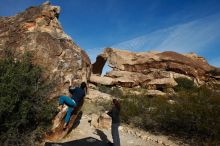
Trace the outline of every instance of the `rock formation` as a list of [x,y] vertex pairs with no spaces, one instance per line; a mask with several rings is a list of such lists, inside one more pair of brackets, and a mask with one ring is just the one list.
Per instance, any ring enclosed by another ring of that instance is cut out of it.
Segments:
[[4,57],[4,49],[10,49],[18,59],[25,51],[30,51],[33,55],[33,63],[37,64],[45,69],[44,73],[44,77],[51,80],[55,83],[55,88],[50,98],[63,94],[67,93],[67,90],[65,90],[69,84],[64,84],[70,81],[72,81],[75,85],[79,84],[82,80],[86,82],[90,75],[91,66],[90,60],[86,53],[80,48],[76,45],[68,35],[64,33],[58,19],[60,11],[60,7],[51,5],[47,2],[37,7],[31,7],[20,13],[14,16],[10,17],[0,17],[0,58]]
[[[80,48],[76,45],[68,35],[64,33],[60,24],[58,18],[60,12],[60,8],[57,6],[53,6],[48,2],[36,7],[31,7],[20,13],[14,16],[10,17],[0,17],[0,58],[6,57],[5,50],[10,50],[16,58],[15,59],[20,59],[23,53],[27,51],[33,55],[32,62],[42,67],[44,71],[43,70],[43,75],[44,79],[48,79],[54,86],[51,90],[48,99],[51,99],[60,95],[68,95],[68,90],[69,82],[71,82],[75,85],[79,85],[83,81],[87,82],[90,76],[91,66],[90,60],[87,54]],[[53,127],[57,125],[60,121],[55,119]],[[70,122],[73,123],[76,116],[72,116]],[[64,116],[66,112],[60,112],[59,116]]]
[[111,124],[112,120],[111,117],[110,117],[105,113],[101,113],[100,115],[94,114],[90,115],[90,122],[91,122],[90,124],[96,128],[103,129],[107,129],[107,130],[111,129]]
[[[200,85],[211,82],[214,82],[218,80],[218,76],[213,74],[212,72],[219,73],[219,69],[209,65],[206,60],[202,57],[198,56],[194,53],[186,54],[181,54],[174,52],[149,52],[135,53],[127,51],[110,48],[106,48],[102,54],[98,55],[96,62],[93,65],[93,73],[91,76],[90,81],[94,83],[98,83],[106,85],[118,85],[126,87],[131,87],[140,86],[146,88],[150,90],[158,90],[163,91],[167,89],[171,88],[177,85],[175,78],[184,77],[192,80],[198,85]],[[107,60],[108,64],[113,70],[109,72],[103,77],[101,77],[102,69]]]

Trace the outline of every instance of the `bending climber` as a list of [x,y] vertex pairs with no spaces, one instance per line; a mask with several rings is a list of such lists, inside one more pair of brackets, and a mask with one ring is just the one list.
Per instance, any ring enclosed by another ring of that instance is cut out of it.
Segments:
[[65,96],[60,96],[59,101],[59,105],[61,106],[60,109],[62,110],[64,104],[65,104],[69,107],[68,108],[65,118],[65,122],[63,128],[64,129],[66,129],[67,126],[74,108],[78,106],[84,98],[86,94],[87,86],[85,82],[82,82],[80,86],[81,87],[77,87],[73,88],[71,84],[70,82],[70,84],[69,91],[71,95],[71,97]]
[[113,105],[111,110],[107,113],[112,119],[111,131],[112,135],[113,142],[113,146],[120,146],[120,140],[118,128],[120,124],[120,111],[121,109],[119,101],[117,99],[113,99],[112,104]]

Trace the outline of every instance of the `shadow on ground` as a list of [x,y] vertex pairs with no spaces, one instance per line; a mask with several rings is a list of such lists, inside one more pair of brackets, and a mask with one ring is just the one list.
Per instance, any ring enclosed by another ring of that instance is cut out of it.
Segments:
[[108,139],[106,134],[102,131],[98,129],[95,129],[96,133],[96,135],[98,135],[102,141],[107,143],[110,142]]
[[81,139],[68,142],[62,143],[51,143],[49,142],[45,143],[45,146],[109,146],[106,142],[102,141],[99,140],[92,137],[89,137]]

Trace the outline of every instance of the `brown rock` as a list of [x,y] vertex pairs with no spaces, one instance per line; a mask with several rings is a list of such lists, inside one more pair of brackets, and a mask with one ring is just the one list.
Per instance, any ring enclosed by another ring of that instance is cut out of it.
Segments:
[[[159,84],[162,88],[169,87],[173,87],[177,85],[174,79],[181,77],[187,78],[194,81],[197,85],[201,85],[206,83],[210,81],[210,78],[218,79],[216,75],[214,78],[213,73],[217,73],[219,69],[209,65],[204,58],[199,56],[194,53],[186,54],[181,54],[174,52],[145,52],[135,53],[123,50],[119,50],[111,48],[106,48],[103,53],[99,55],[97,61],[93,64],[93,68],[96,69],[94,73],[101,75],[102,68],[108,59],[108,64],[113,70],[106,74],[106,76],[112,78],[116,85],[120,85],[125,87],[129,87],[140,86],[146,88],[150,88],[155,90]],[[101,64],[103,65],[96,65]]]
[[[81,48],[77,46],[67,34],[65,34],[58,20],[58,18],[60,11],[60,7],[51,5],[47,2],[37,7],[31,7],[20,13],[14,16],[10,17],[0,17],[0,58],[5,57],[4,49],[10,49],[14,54],[18,60],[26,50],[33,54],[32,62],[40,66],[44,69],[43,77],[53,83],[53,87],[50,92],[48,99],[51,99],[58,96],[63,94],[67,96],[69,86],[68,82],[72,81],[73,85],[79,85],[83,81],[87,82],[90,77],[91,65],[90,60],[88,56]],[[65,115],[65,111],[63,111],[58,114],[54,120],[54,124],[52,130],[56,134],[50,137],[52,139],[61,138],[66,135],[71,128],[77,116],[78,111],[76,111],[76,114],[72,116],[70,120],[69,125],[66,131],[62,131],[62,119]]]
[[160,79],[155,79],[149,82],[148,81],[148,85],[166,85],[168,87],[173,87],[177,85],[176,81],[172,78],[162,78]]
[[98,116],[99,115],[93,114],[91,116],[91,126],[92,124],[95,128],[104,129],[110,129],[111,127],[111,116],[110,118],[107,114],[103,113],[102,114]]
[[146,95],[157,96],[165,96],[167,94],[163,92],[158,90],[148,90],[148,93],[147,91]]
[[111,102],[113,98],[111,95],[101,92],[100,91],[95,89],[89,88],[88,91],[88,95],[87,93],[86,98],[93,102],[97,102],[110,101]]
[[54,118],[53,122],[53,126],[50,131],[49,131],[45,133],[45,137],[47,140],[54,141],[59,140],[61,139],[69,133],[73,128],[74,124],[78,124],[76,123],[81,119],[82,113],[80,110],[83,104],[83,102],[75,108],[72,114],[69,122],[66,129],[63,129],[64,125],[64,121],[63,117],[64,118],[66,114],[66,112],[68,108],[66,107],[58,113],[56,117]]
[[107,77],[103,77],[93,74],[90,76],[90,82],[93,83],[105,85],[114,85],[114,81],[115,82],[113,78]]
[[116,70],[114,70],[106,74],[107,77],[112,78],[114,79],[114,83],[118,85],[121,85],[125,87],[133,87],[141,85],[143,85],[148,82],[153,78],[152,74],[149,74],[145,75],[141,73],[136,72],[122,71]]
[[51,92],[50,99],[55,97],[61,94],[67,94],[67,86],[69,85],[64,83],[71,81],[77,86],[81,81],[86,81],[90,77],[90,73],[91,67],[90,60],[87,54],[73,42],[69,36],[63,32],[62,28],[58,20],[58,18],[60,11],[60,7],[56,6],[53,6],[48,3],[45,3],[41,5],[36,7],[31,7],[20,13],[15,16],[9,17],[0,17],[0,58],[5,56],[3,49],[8,49],[12,50],[17,59],[26,51],[30,51],[33,55],[32,62],[39,65],[45,69],[43,76],[53,82],[55,86]]
[[97,74],[101,75],[102,73],[102,69],[104,66],[107,60],[108,59],[104,56],[102,55],[98,55],[100,56],[97,56],[96,61],[92,66],[92,70],[93,74]]

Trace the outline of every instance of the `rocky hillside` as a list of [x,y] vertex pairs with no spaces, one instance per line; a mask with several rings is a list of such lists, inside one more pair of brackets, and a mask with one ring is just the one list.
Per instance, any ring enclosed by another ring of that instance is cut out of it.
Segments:
[[37,7],[31,7],[20,13],[14,16],[8,17],[0,17],[0,56],[1,58],[5,56],[5,50],[11,50],[17,58],[18,59],[26,51],[30,51],[33,55],[32,59],[33,63],[39,65],[44,68],[44,77],[52,81],[55,86],[50,97],[48,98],[52,98],[58,95],[66,93],[66,87],[70,84],[64,84],[70,81],[75,85],[79,84],[82,80],[86,82],[90,75],[90,60],[87,54],[73,42],[71,38],[63,31],[58,19],[60,11],[60,7],[51,5],[47,2]]
[[[172,87],[177,85],[175,79],[180,77],[187,78],[194,81],[198,85],[209,84],[213,85],[219,83],[219,79],[218,75],[220,74],[219,69],[209,65],[205,59],[193,53],[189,54],[181,54],[174,52],[145,52],[137,53],[131,52],[110,48],[106,48],[102,54],[98,55],[96,61],[93,65],[93,74],[89,80],[94,83],[99,83],[105,85],[118,85],[126,87],[136,87],[140,86],[147,89],[152,90],[167,91],[171,91]],[[101,77],[102,70],[106,62],[113,69],[104,76],[105,77]]]

